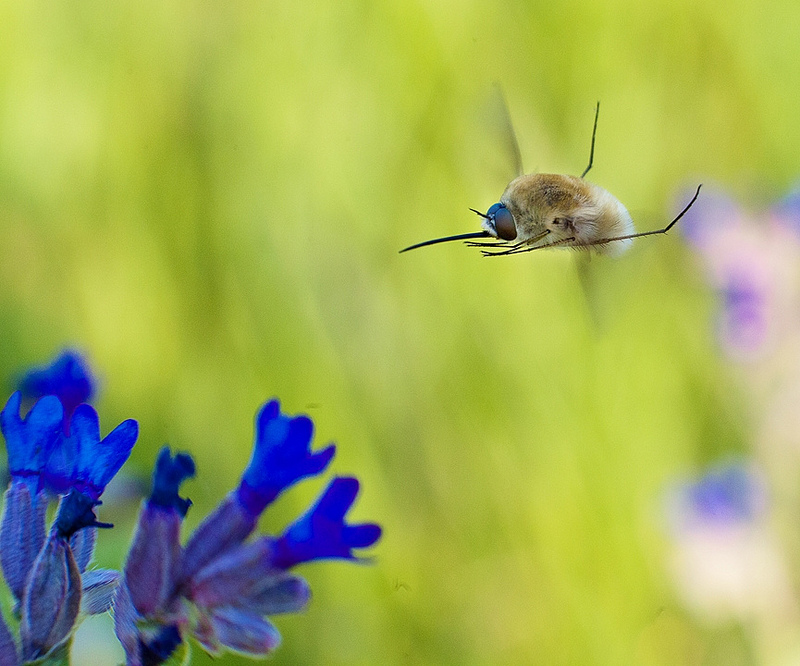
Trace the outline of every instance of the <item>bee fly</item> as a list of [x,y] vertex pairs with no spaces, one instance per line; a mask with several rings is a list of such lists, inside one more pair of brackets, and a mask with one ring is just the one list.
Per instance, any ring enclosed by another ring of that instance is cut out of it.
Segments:
[[[579,177],[555,174],[533,174],[521,175],[510,182],[499,201],[490,207],[485,214],[475,209],[469,209],[480,216],[482,231],[462,234],[429,240],[404,248],[401,252],[439,243],[464,240],[469,247],[481,247],[483,256],[502,256],[522,253],[545,248],[570,248],[589,249],[601,254],[616,256],[625,251],[635,238],[667,233],[695,203],[700,191],[700,184],[689,204],[663,229],[636,233],[630,215],[624,205],[604,188],[583,179],[592,167],[599,108],[598,101],[595,115],[588,166]],[[490,239],[481,242],[473,239]]]

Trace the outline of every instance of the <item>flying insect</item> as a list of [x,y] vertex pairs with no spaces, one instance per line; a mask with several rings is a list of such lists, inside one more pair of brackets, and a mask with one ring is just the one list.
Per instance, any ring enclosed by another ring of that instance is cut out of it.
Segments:
[[[433,239],[405,247],[400,253],[430,245],[453,241],[465,241],[468,246],[481,248],[483,256],[503,256],[523,253],[546,248],[573,248],[592,251],[609,256],[618,256],[628,249],[635,238],[667,233],[686,213],[696,201],[702,185],[698,185],[693,197],[678,215],[662,229],[636,233],[631,216],[623,204],[604,188],[585,180],[586,174],[592,169],[599,109],[599,101],[596,108],[591,143],[589,162],[580,177],[560,174],[533,174],[519,175],[509,183],[499,201],[491,206],[485,213],[469,208],[482,218],[480,231]],[[519,151],[514,138],[514,148],[519,166]]]

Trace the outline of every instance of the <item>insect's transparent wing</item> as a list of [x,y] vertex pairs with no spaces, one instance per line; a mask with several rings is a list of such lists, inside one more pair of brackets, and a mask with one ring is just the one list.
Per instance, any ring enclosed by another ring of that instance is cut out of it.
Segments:
[[595,331],[601,331],[603,327],[602,307],[600,301],[599,286],[597,276],[596,266],[592,266],[592,254],[588,251],[580,251],[575,254],[574,263],[588,313],[593,325]]
[[514,170],[509,180],[524,174],[520,149],[505,95],[499,83],[494,83],[489,106],[490,112],[490,119],[494,131],[499,138],[499,148],[503,154],[503,158]]

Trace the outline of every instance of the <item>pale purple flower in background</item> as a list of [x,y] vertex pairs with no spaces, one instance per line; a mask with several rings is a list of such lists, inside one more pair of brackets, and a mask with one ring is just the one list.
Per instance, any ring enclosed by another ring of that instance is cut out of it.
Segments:
[[800,188],[796,188],[780,201],[759,211],[747,212],[728,195],[710,186],[687,213],[681,228],[691,247],[696,250],[710,284],[718,295],[716,326],[719,342],[727,357],[741,362],[750,411],[753,445],[761,461],[769,471],[771,481],[781,496],[793,495],[800,469],[800,313]]
[[759,213],[747,213],[730,197],[712,187],[704,190],[704,196],[687,212],[681,227],[690,244],[699,254],[711,285],[719,295],[719,309],[717,327],[720,343],[726,353],[737,360],[750,361],[768,357],[780,350],[787,340],[800,337],[800,194],[792,195],[772,209]]
[[797,184],[789,193],[785,198],[773,207],[772,213],[778,220],[782,224],[793,229],[800,237],[800,184]]
[[668,496],[668,515],[673,543],[669,564],[679,598],[689,610],[706,621],[718,623],[790,615],[796,612],[789,572],[781,545],[769,525],[769,502],[764,479],[754,465],[743,462],[728,462],[712,467],[699,478],[676,483]]

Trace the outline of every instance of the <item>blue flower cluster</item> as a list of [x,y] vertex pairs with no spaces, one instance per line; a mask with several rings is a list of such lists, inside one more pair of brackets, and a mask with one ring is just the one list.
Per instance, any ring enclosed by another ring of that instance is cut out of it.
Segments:
[[[151,493],[143,503],[134,538],[122,572],[90,568],[98,528],[113,527],[96,519],[95,510],[106,486],[128,458],[139,434],[136,421],[126,420],[101,439],[97,412],[86,401],[92,396],[94,383],[82,358],[73,352],[65,352],[52,365],[28,372],[0,414],[0,425],[7,445],[10,480],[0,524],[0,566],[16,602],[13,611],[19,622],[18,637],[0,616],[0,665],[68,663],[72,635],[85,615],[114,611],[115,629],[130,666],[155,665],[187,655],[189,637],[193,637],[211,654],[230,650],[254,656],[267,655],[277,647],[281,637],[266,616],[301,611],[311,598],[308,584],[290,570],[301,563],[328,558],[359,559],[353,551],[376,544],[382,532],[376,524],[347,524],[344,518],[358,495],[359,483],[356,478],[334,477],[315,505],[278,536],[252,536],[261,513],[278,495],[301,479],[322,473],[334,458],[335,446],[312,452],[313,422],[306,416],[291,417],[281,412],[277,399],[266,403],[257,417],[254,451],[239,484],[181,545],[181,524],[192,503],[178,494],[182,483],[196,472],[191,456],[162,449],[156,462]],[[48,529],[46,516],[49,504],[57,501],[57,509]],[[23,397],[34,404],[23,418]]]

